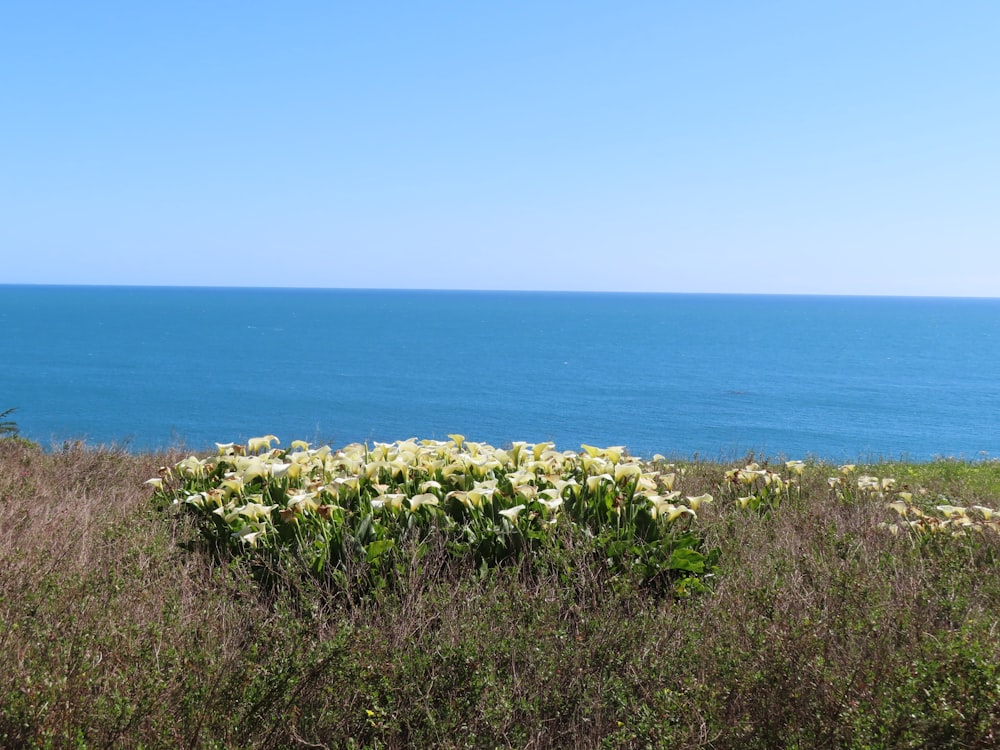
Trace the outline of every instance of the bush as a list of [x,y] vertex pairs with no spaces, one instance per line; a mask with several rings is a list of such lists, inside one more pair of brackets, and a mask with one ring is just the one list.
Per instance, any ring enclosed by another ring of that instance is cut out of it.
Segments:
[[19,429],[15,421],[7,419],[16,409],[13,408],[0,412],[0,438],[15,436],[19,433]]

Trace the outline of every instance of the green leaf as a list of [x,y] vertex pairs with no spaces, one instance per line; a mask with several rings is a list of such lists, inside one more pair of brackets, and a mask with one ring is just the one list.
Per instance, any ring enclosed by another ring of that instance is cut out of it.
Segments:
[[694,550],[687,548],[673,550],[667,568],[673,570],[680,570],[695,573],[700,573],[704,572],[704,556],[700,553]]
[[372,563],[381,556],[395,547],[395,542],[391,539],[382,539],[371,542],[366,549],[366,559],[368,563]]

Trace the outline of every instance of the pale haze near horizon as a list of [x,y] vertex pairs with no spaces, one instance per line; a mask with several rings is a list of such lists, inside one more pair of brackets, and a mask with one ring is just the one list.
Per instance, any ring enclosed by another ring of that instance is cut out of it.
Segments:
[[0,121],[1,283],[637,291],[668,292],[1000,296],[1000,95],[1000,5],[988,2],[695,3],[679,2],[419,3],[26,3],[4,9],[0,29]]

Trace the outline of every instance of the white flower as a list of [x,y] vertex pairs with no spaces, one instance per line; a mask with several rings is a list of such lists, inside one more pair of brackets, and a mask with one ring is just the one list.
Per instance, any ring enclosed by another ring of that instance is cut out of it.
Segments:
[[234,533],[234,537],[240,541],[252,547],[256,547],[259,540],[265,533],[265,528],[263,524],[253,523],[246,526]]
[[697,511],[701,504],[707,504],[712,503],[714,499],[711,494],[706,493],[695,497],[687,496],[688,505],[693,511]]
[[422,506],[438,506],[439,500],[435,495],[428,493],[423,493],[414,496],[409,499],[410,509],[412,511]]
[[515,523],[519,514],[527,507],[523,504],[519,504],[519,505],[499,511],[499,514],[503,516],[513,523]]
[[802,475],[805,468],[805,463],[800,460],[789,460],[791,461],[786,461],[785,466],[793,473],[797,475]]
[[263,450],[270,450],[273,442],[281,443],[275,435],[264,435],[266,436],[252,438],[247,441],[247,449],[249,453],[258,453]]

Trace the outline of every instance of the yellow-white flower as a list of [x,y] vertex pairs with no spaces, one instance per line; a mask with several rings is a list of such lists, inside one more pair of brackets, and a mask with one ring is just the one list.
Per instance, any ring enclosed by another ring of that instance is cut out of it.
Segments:
[[256,547],[260,538],[265,534],[266,530],[262,523],[251,523],[234,533],[234,536],[240,541],[252,547]]
[[619,482],[623,479],[629,479],[633,477],[639,477],[642,473],[642,467],[637,464],[626,464],[616,463],[614,467],[614,478],[615,482]]
[[516,522],[517,516],[527,507],[523,504],[520,504],[513,507],[499,511],[499,514],[503,516],[513,523]]
[[271,513],[278,505],[270,505],[266,506],[260,503],[255,502],[251,502],[236,508],[235,507],[234,512],[249,519],[257,521],[269,518]]
[[402,509],[402,502],[406,499],[406,495],[402,493],[388,493],[372,499],[371,504],[373,509],[378,509],[387,507],[393,510],[398,510]]
[[878,490],[881,485],[880,481],[877,477],[864,475],[858,477],[857,482],[857,486],[859,490]]
[[612,476],[608,474],[601,474],[594,476],[589,476],[586,481],[588,489],[592,492],[596,492],[606,483],[614,483],[614,480]]
[[557,495],[553,496],[546,496],[546,493],[553,492],[553,490],[545,490],[538,498],[538,502],[544,506],[549,512],[554,511],[564,503],[563,498]]
[[177,463],[175,467],[181,476],[188,479],[197,479],[205,477],[205,463],[192,455],[187,458]]
[[679,505],[668,511],[665,515],[668,522],[672,522],[682,515],[688,515],[693,518],[696,517],[696,512],[687,506]]
[[437,496],[429,493],[422,493],[409,498],[410,510],[412,511],[422,506],[439,506],[439,500]]
[[247,441],[247,451],[250,453],[258,453],[264,450],[270,450],[272,443],[276,442],[280,445],[280,440],[274,435],[264,435],[266,436],[252,438]]
[[695,497],[687,496],[686,498],[688,506],[694,511],[697,511],[702,504],[708,504],[713,502],[713,498],[711,494],[706,493]]
[[906,516],[910,507],[905,501],[899,500],[889,503],[888,503],[887,507],[893,510],[901,516]]
[[786,461],[785,466],[793,473],[797,475],[802,475],[804,471],[805,467],[805,463],[800,460],[789,460],[791,461]]
[[943,504],[936,506],[936,509],[945,516],[949,518],[954,518],[967,515],[965,507]]

